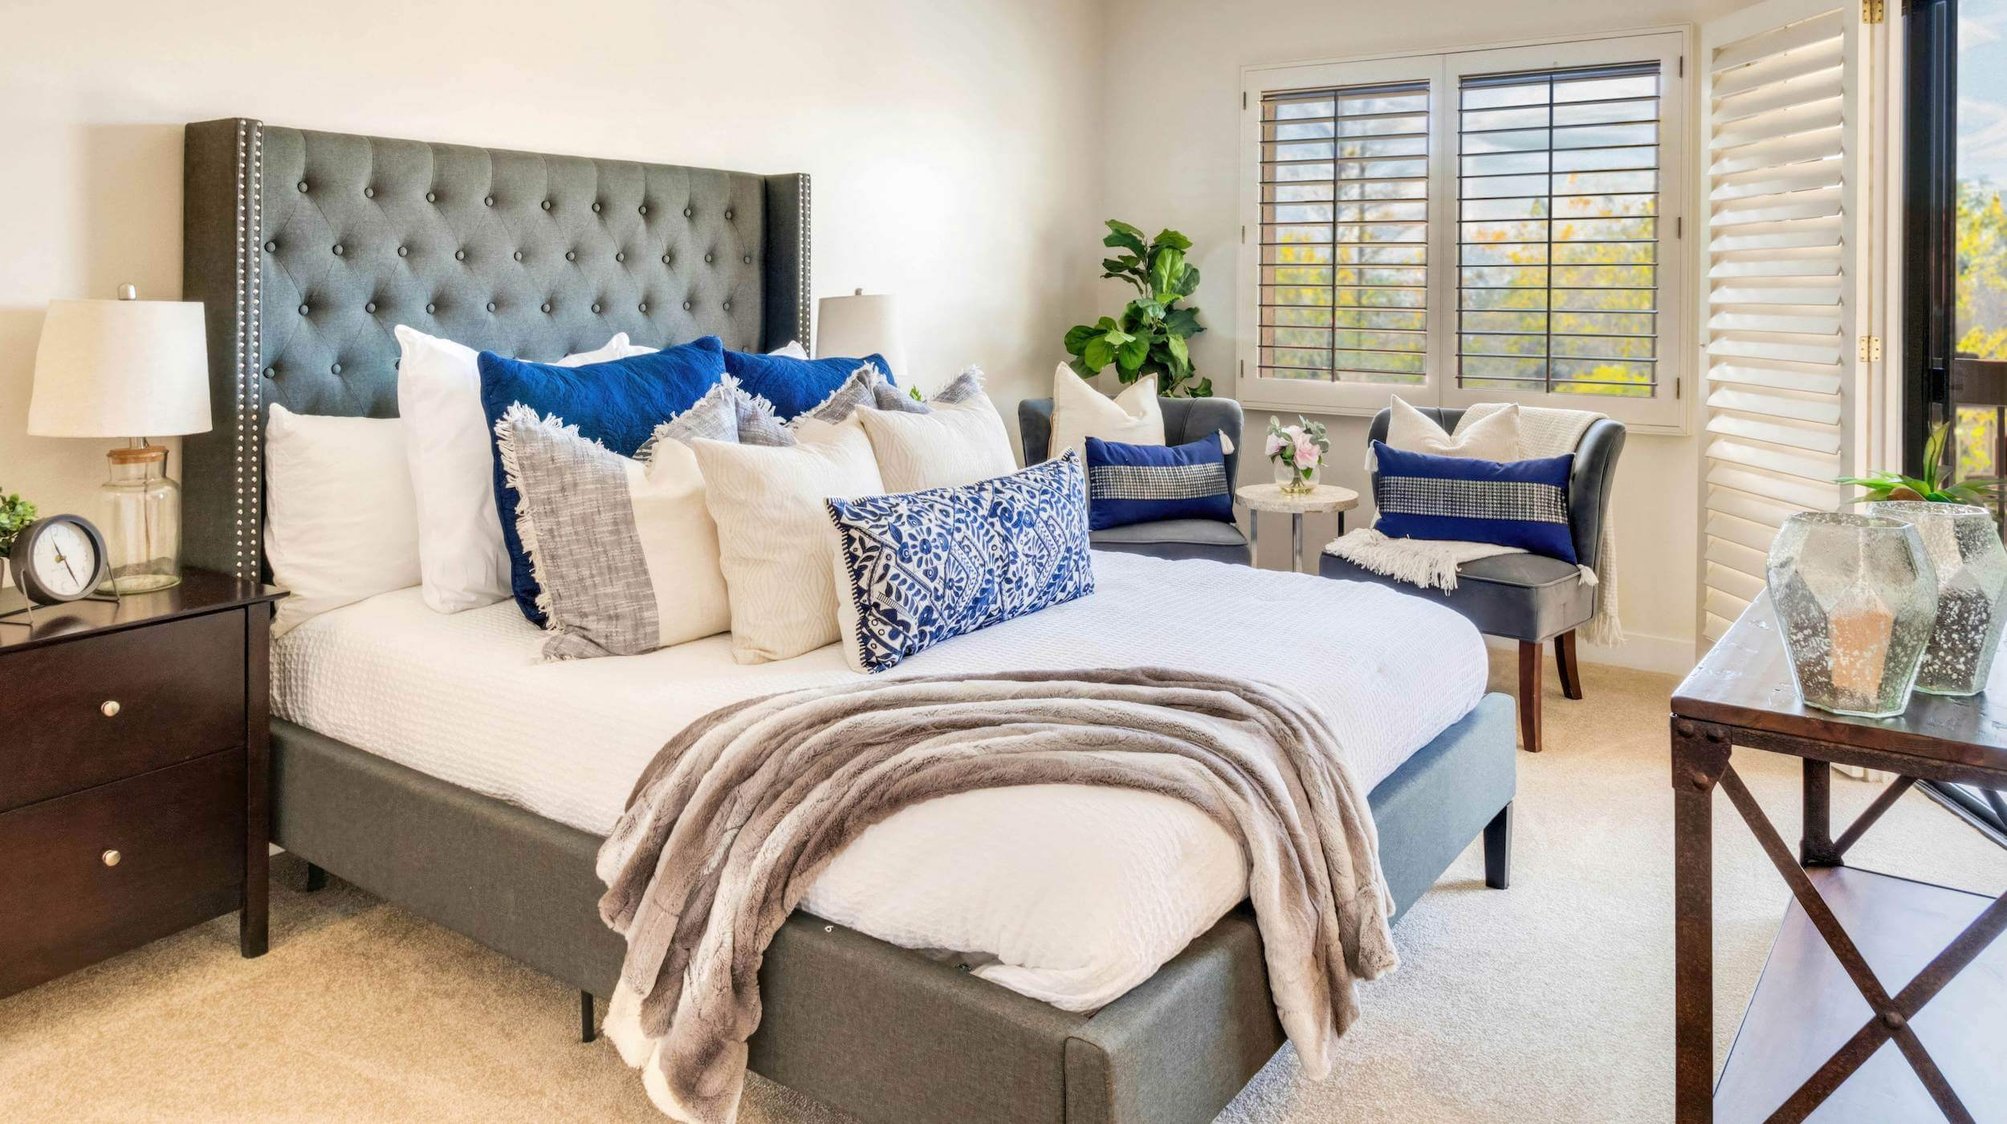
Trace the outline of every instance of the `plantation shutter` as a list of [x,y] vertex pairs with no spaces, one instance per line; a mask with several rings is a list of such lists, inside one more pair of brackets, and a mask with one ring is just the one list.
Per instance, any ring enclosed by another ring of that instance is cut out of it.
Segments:
[[1831,0],[1768,0],[1703,28],[1701,60],[1707,203],[1703,228],[1707,282],[1705,315],[1706,425],[1701,632],[1707,644],[1716,640],[1764,587],[1767,550],[1782,522],[1796,511],[1837,509],[1847,494],[1832,478],[1856,471],[1849,429],[1857,375],[1856,341],[1866,306],[1865,122],[1859,5]]
[[1430,82],[1415,80],[1267,93],[1260,102],[1259,348],[1257,377],[1332,382],[1421,386],[1426,379],[1427,336]]
[[1661,63],[1653,61],[1463,77],[1459,87],[1458,385],[1467,388],[1652,397],[1658,386]]

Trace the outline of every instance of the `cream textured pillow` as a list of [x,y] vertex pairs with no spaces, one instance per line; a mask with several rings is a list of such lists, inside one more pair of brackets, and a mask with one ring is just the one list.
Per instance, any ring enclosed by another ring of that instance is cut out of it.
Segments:
[[735,661],[745,665],[787,659],[835,642],[839,636],[833,569],[839,538],[822,501],[831,496],[849,498],[885,491],[869,440],[855,419],[838,425],[822,425],[798,434],[798,444],[786,447],[758,446],[699,440],[690,443],[705,482],[706,503],[717,528],[720,562],[728,592]]
[[869,438],[886,491],[897,493],[944,487],[954,487],[1012,473],[1018,469],[1003,420],[987,395],[980,393],[952,404],[934,404],[929,412],[917,413],[864,409],[854,414]]
[[1442,456],[1509,462],[1521,459],[1519,405],[1510,403],[1492,415],[1460,427],[1453,436],[1433,420],[1395,395],[1391,401],[1391,413],[1386,442],[1391,448]]
[[[423,600],[435,611],[452,613],[487,605],[511,596],[510,561],[504,545],[493,483],[494,462],[487,417],[481,402],[477,350],[400,324],[393,330],[401,350],[398,368],[398,400],[409,455],[409,475],[417,509]],[[571,367],[617,359],[639,352],[622,332],[594,351],[566,356],[556,365]]]
[[1085,465],[1085,439],[1090,435],[1104,440],[1130,444],[1165,445],[1165,429],[1158,400],[1156,376],[1147,376],[1122,391],[1111,401],[1063,363],[1056,370],[1053,391],[1054,406],[1047,458],[1056,459],[1071,448]]
[[291,591],[278,605],[272,632],[279,636],[316,615],[382,593],[420,584],[419,530],[407,457],[403,420],[295,414],[274,403],[266,427],[266,553],[276,584]]

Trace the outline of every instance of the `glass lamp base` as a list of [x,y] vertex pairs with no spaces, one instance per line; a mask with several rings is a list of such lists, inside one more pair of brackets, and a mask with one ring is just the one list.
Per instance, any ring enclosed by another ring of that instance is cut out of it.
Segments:
[[115,596],[126,596],[157,592],[179,585],[181,581],[179,574],[132,574],[111,579],[97,586],[97,593]]

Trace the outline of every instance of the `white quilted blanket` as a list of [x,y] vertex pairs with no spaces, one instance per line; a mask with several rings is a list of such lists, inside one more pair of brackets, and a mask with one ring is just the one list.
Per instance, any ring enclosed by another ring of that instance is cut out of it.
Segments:
[[[415,589],[380,596],[315,618],[274,645],[274,706],[278,715],[429,774],[600,835],[622,814],[631,785],[670,735],[720,704],[765,693],[856,678],[834,645],[780,664],[734,665],[725,636],[640,656],[545,664],[536,657],[541,634],[506,603],[448,617],[428,610]],[[1177,800],[1133,791],[1053,785],[964,793],[906,809],[866,832],[825,870],[803,905],[810,912],[906,947],[964,952],[977,975],[1070,1010],[1095,1009],[1139,983],[1246,896],[1245,864],[1238,847],[1219,826]],[[1360,783],[1368,790],[1478,702],[1486,683],[1483,641],[1459,615],[1382,587],[1227,565],[1096,553],[1096,594],[950,642],[900,665],[912,674],[1151,664],[1273,681],[1298,691],[1332,720]]]

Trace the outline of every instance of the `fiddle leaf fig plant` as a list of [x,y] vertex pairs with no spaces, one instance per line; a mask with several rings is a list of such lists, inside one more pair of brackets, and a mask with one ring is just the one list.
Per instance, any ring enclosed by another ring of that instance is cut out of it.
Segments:
[[1169,396],[1211,397],[1211,379],[1198,377],[1193,369],[1188,340],[1203,330],[1197,309],[1180,303],[1197,291],[1201,273],[1186,260],[1192,241],[1180,232],[1167,229],[1147,241],[1139,228],[1111,218],[1103,245],[1121,252],[1103,260],[1103,278],[1118,278],[1132,285],[1138,293],[1117,316],[1101,316],[1095,323],[1076,325],[1065,334],[1064,343],[1073,370],[1088,378],[1113,365],[1124,386],[1150,374],[1158,375],[1158,393]]
[[1864,477],[1840,476],[1835,482],[1864,488],[1865,494],[1851,502],[1871,502],[1887,500],[1917,501],[1985,505],[2001,491],[2007,482],[1998,477],[1954,479],[1952,470],[1944,466],[1944,452],[1950,436],[1950,425],[1944,422],[1932,430],[1925,447],[1923,476],[1911,477],[1883,469]]

